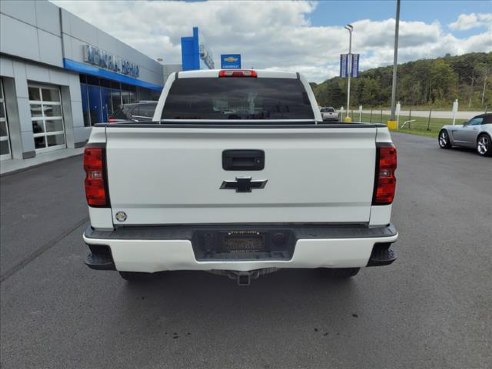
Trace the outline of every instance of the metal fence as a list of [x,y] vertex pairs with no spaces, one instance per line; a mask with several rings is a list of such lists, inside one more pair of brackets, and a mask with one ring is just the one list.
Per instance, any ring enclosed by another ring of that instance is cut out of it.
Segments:
[[[398,130],[405,132],[425,134],[430,135],[437,134],[443,125],[454,124],[462,124],[477,114],[488,113],[487,108],[483,111],[463,111],[451,110],[447,111],[417,108],[407,107],[409,108],[397,109],[396,117]],[[386,124],[390,119],[390,111],[385,109],[368,107],[360,107],[356,110],[350,110],[348,115],[354,123],[356,121],[372,123],[381,123]],[[341,122],[347,115],[347,111],[342,108],[338,111]]]

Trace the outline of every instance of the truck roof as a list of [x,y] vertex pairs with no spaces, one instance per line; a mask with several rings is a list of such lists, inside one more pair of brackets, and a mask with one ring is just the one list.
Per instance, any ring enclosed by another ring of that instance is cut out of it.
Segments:
[[[257,75],[257,78],[290,78],[294,79],[299,78],[298,73],[294,72],[273,71],[269,70],[253,69],[243,69],[239,70],[235,69],[226,69],[229,71],[239,71],[243,70],[248,71],[255,71]],[[212,70],[205,70],[183,71],[177,72],[177,78],[218,78],[219,76],[220,69],[216,69]]]

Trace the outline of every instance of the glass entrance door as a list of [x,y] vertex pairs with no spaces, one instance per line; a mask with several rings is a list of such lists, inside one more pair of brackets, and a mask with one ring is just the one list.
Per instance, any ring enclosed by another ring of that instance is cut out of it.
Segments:
[[0,79],[0,160],[9,159],[11,158],[11,152],[9,136],[8,123],[6,111],[5,102],[2,79]]
[[66,147],[65,140],[65,131],[64,126],[60,91],[58,87],[29,85],[29,98],[34,141],[36,152],[44,152],[64,148]]

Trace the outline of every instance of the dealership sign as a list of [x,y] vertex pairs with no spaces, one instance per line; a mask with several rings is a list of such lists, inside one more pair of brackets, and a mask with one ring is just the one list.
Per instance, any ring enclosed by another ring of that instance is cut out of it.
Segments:
[[138,78],[139,76],[139,66],[126,60],[114,56],[110,54],[105,51],[90,45],[83,45],[84,62],[118,73]]
[[239,54],[222,54],[221,57],[221,69],[241,69],[241,55]]

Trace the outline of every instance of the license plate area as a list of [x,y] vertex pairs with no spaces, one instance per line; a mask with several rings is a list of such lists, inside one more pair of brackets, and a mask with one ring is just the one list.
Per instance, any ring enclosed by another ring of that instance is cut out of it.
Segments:
[[226,234],[223,239],[223,246],[224,250],[233,251],[253,252],[256,251],[265,251],[265,234],[261,232],[253,231],[233,231]]
[[268,230],[235,229],[222,231],[212,230],[199,230],[194,232],[192,239],[193,248],[196,260],[200,261],[223,260],[290,260],[293,254],[296,241],[295,237],[291,231],[282,229]]

